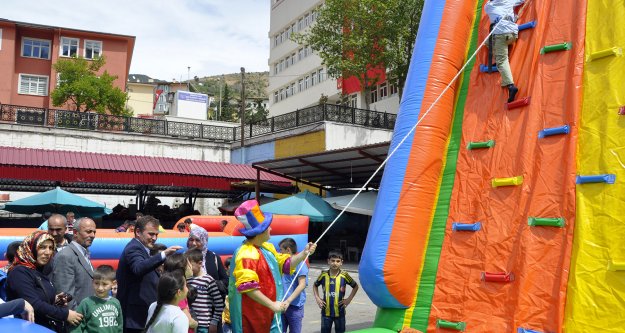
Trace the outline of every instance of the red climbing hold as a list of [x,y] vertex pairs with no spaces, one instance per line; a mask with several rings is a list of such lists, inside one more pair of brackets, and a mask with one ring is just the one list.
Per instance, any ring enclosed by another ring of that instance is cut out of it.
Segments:
[[531,100],[531,97],[528,96],[506,104],[508,110],[515,109],[513,108],[518,108],[524,106],[529,105]]
[[514,280],[514,274],[511,272],[495,272],[497,273],[482,272],[482,274],[481,278],[483,281],[490,282],[510,282]]

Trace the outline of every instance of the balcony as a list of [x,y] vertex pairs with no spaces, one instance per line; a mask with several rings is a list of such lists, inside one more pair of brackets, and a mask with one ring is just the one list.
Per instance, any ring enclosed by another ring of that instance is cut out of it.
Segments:
[[[69,129],[124,133],[134,133],[146,135],[181,137],[220,142],[234,142],[240,140],[241,126],[234,127],[170,121],[163,119],[153,119],[126,117],[102,114],[53,109],[35,108],[31,107],[5,104],[0,106],[0,122]],[[357,125],[372,128],[393,130],[397,115],[375,111],[352,108],[338,105],[323,104],[272,117],[260,122],[245,124],[245,138],[253,138],[303,126],[326,121]]]

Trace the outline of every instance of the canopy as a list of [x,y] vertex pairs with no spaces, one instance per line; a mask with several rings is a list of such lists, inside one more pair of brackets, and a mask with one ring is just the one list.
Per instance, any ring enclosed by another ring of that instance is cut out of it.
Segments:
[[63,190],[58,187],[55,189],[34,195],[5,204],[4,210],[16,213],[27,214],[48,212],[65,214],[70,211],[74,212],[77,216],[86,217],[98,217],[104,215],[109,214],[113,211],[101,204],[71,193]]
[[284,199],[261,205],[261,210],[265,212],[284,215],[303,215],[308,216],[311,222],[330,222],[334,220],[339,213],[320,197],[306,190],[305,191]]
[[[354,200],[344,211],[358,214],[372,216],[375,205],[377,198],[377,191],[371,191],[369,192],[361,192]],[[327,202],[334,208],[339,210],[343,210],[356,194],[351,194],[349,195],[345,195],[333,197],[326,198],[322,199]]]

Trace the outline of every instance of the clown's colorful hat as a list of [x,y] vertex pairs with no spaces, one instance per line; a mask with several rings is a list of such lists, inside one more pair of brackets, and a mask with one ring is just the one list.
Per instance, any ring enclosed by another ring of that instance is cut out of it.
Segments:
[[272,222],[273,214],[269,213],[263,213],[260,209],[258,202],[255,200],[247,200],[237,208],[234,214],[239,221],[246,227],[238,230],[245,236],[255,236],[265,231]]

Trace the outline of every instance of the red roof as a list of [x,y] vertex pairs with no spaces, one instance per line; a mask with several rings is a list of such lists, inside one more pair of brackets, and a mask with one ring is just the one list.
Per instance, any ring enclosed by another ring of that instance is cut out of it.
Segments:
[[[232,179],[233,180],[256,180],[257,171],[248,165],[180,159],[160,157],[153,157],[66,151],[57,150],[37,149],[6,147],[0,147],[0,165],[8,166],[77,169],[96,171],[104,171],[161,174]],[[288,179],[266,173],[261,173],[261,180],[270,182],[291,183]]]

